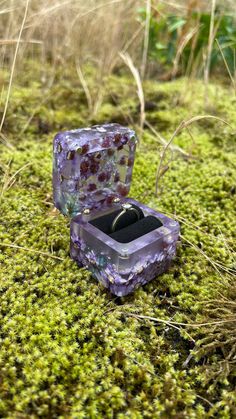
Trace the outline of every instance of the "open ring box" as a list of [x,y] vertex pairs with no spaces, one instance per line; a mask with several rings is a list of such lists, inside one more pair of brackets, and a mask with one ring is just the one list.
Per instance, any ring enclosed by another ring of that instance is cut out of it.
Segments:
[[[65,215],[71,217],[71,257],[81,266],[87,267],[98,280],[114,294],[118,296],[127,295],[139,286],[145,284],[160,274],[167,270],[176,252],[176,246],[179,235],[179,226],[178,222],[132,199],[127,197],[130,189],[137,139],[135,132],[118,124],[106,124],[97,126],[58,133],[54,139],[53,185],[54,201],[55,206]],[[131,203],[133,210],[123,210],[123,203]]]

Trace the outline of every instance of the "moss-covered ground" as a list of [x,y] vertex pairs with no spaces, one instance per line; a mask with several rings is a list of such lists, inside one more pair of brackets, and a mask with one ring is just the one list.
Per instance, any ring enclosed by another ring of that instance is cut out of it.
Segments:
[[[206,111],[205,88],[199,80],[189,85],[185,79],[163,84],[150,80],[144,84],[147,106],[147,120],[167,140],[182,120],[198,114],[210,113],[225,119],[231,126],[212,120],[203,120],[193,125],[190,134],[185,130],[174,142],[194,156],[187,160],[175,154],[160,184],[161,192],[157,198],[154,193],[156,170],[160,155],[160,143],[147,127],[144,131],[137,152],[130,196],[177,218],[181,223],[182,242],[171,270],[126,298],[115,298],[99,285],[85,269],[79,269],[69,256],[69,221],[53,209],[51,179],[52,138],[57,131],[108,121],[116,121],[134,126],[139,121],[139,106],[133,81],[126,75],[113,76],[107,81],[103,103],[96,116],[89,116],[85,96],[77,78],[70,75],[56,75],[53,86],[49,88],[42,82],[31,81],[26,69],[25,79],[14,84],[1,139],[0,170],[1,175],[0,204],[1,209],[0,232],[0,417],[7,418],[197,418],[209,417],[230,418],[236,417],[235,368],[222,369],[222,363],[227,355],[227,347],[216,347],[199,354],[195,348],[201,348],[201,341],[215,327],[185,326],[168,324],[169,320],[193,324],[210,321],[205,312],[206,301],[217,301],[227,295],[233,277],[229,274],[234,267],[233,253],[235,228],[236,160],[235,138],[236,126],[236,98],[226,89],[218,85],[208,86]],[[165,323],[137,316],[145,316],[168,321]]]

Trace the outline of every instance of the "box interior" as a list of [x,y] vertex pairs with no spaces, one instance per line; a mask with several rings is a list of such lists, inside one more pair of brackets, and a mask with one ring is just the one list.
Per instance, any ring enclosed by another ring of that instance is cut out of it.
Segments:
[[116,241],[120,243],[129,243],[138,238],[146,234],[163,226],[163,223],[157,217],[150,215],[145,216],[144,212],[137,205],[133,204],[132,207],[138,211],[139,215],[139,219],[137,221],[137,214],[133,211],[126,211],[120,218],[116,223],[116,227],[114,233],[112,230],[112,224],[114,220],[117,216],[122,210],[122,209],[115,210],[112,212],[98,217],[88,222],[110,237]]

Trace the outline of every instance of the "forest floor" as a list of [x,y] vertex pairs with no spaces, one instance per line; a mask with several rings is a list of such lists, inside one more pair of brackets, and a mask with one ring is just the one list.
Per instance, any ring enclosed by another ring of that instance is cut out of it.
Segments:
[[160,194],[155,196],[155,177],[161,149],[157,137],[146,126],[141,137],[136,156],[130,196],[179,220],[181,225],[181,241],[175,261],[169,271],[127,297],[119,298],[113,296],[93,279],[88,271],[78,268],[69,256],[69,221],[53,209],[51,180],[52,166],[52,140],[57,131],[111,121],[135,127],[139,121],[139,105],[133,80],[124,74],[109,77],[105,86],[103,101],[96,116],[90,117],[84,93],[77,78],[68,74],[56,74],[52,88],[39,81],[31,80],[30,70],[26,65],[24,78],[14,83],[0,144],[0,210],[0,416],[6,418],[160,418],[198,418],[209,417],[230,418],[236,416],[235,369],[236,339],[235,328],[236,314],[234,272],[236,173],[236,99],[229,90],[217,84],[209,85],[206,98],[205,87],[201,81],[188,82],[185,78],[163,84],[152,80],[144,83],[147,110],[146,119],[167,141],[182,120],[198,115],[213,114],[227,121],[231,126],[212,119],[205,119],[194,123],[188,131],[183,131],[174,142],[193,157],[187,158],[175,153],[164,176],[160,181]]

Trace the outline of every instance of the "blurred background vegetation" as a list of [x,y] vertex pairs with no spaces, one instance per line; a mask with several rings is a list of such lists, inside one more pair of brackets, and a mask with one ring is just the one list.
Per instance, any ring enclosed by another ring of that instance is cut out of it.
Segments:
[[[143,125],[145,105],[142,90],[142,80],[150,78],[164,82],[184,75],[190,80],[198,78],[203,79],[207,90],[209,78],[216,79],[236,90],[236,16],[234,0],[227,0],[223,2],[202,0],[169,1],[163,0],[89,0],[85,1],[81,0],[2,0],[0,4],[0,50],[0,64],[2,70],[0,81],[2,85],[1,105],[4,110],[2,119],[4,120],[13,79],[24,83],[26,78],[25,64],[31,60],[32,65],[37,71],[30,76],[31,81],[40,79],[44,87],[50,89],[56,78],[59,71],[68,72],[76,77],[84,90],[90,114],[95,117],[103,101],[105,84],[108,76],[126,71],[128,65],[138,87],[141,110],[141,125]],[[4,125],[1,121],[0,131]]]
[[50,0],[32,0],[28,2],[24,0],[1,0],[0,28],[1,66],[8,69],[13,61],[19,31],[26,8],[27,14],[21,36],[21,44],[18,52],[17,67],[19,71],[24,67],[24,57],[31,57],[41,69],[42,77],[47,78],[48,61],[53,72],[60,66],[75,64],[81,68],[89,63],[96,69],[97,79],[101,81],[110,74],[119,70],[123,63],[119,53],[128,52],[143,78],[150,76],[166,80],[181,75],[192,77],[204,77],[208,79],[209,75],[223,78],[231,74],[230,78],[235,80],[236,20],[235,4],[233,0],[221,2],[202,0],[169,1],[161,0],[106,0]]
[[[224,62],[227,62],[229,68],[232,73],[236,73],[235,72],[236,28],[233,4],[228,2],[228,9],[226,2],[218,6],[215,2],[212,3],[213,7],[209,9],[205,7],[203,2],[198,0],[181,2],[182,6],[178,6],[176,1],[176,9],[175,11],[161,2],[156,2],[156,6],[152,5],[150,17],[148,54],[150,59],[155,63],[161,65],[163,72],[163,68],[170,68],[172,78],[178,74],[190,76],[201,77],[204,73],[206,65],[207,56],[209,52],[209,45],[212,45],[209,58],[210,62],[210,66],[209,70],[211,74],[224,75],[227,69]],[[140,15],[140,21],[143,22],[147,19],[147,12],[145,8],[139,9]],[[211,2],[206,2],[210,7]],[[220,67],[221,71],[216,70]]]

